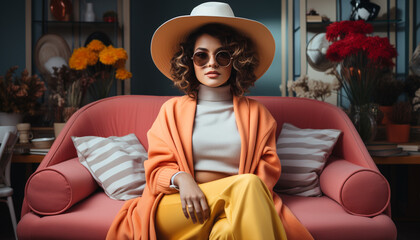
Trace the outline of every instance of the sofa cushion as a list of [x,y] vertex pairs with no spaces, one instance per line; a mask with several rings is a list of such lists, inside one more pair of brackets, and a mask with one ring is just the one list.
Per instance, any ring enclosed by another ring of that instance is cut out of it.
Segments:
[[387,207],[390,201],[390,190],[389,185],[385,177],[378,172],[349,162],[345,160],[338,159],[333,161],[326,166],[320,177],[320,185],[323,193],[336,201],[342,205],[343,209],[352,214],[357,215],[370,217],[375,216],[383,212]]
[[50,215],[59,214],[65,211],[78,202],[88,196],[97,189],[98,186],[88,171],[79,163],[77,158],[69,160],[43,169],[36,172],[28,179],[25,190],[26,201],[28,204],[30,209],[36,213],[42,215]]
[[305,196],[321,196],[321,191],[319,187],[319,175],[323,169],[326,162],[341,132],[340,130],[330,129],[301,129],[288,123],[284,123],[280,134],[277,140],[277,153],[280,159],[282,166],[282,173],[274,189],[276,192],[294,195]]
[[109,197],[116,200],[126,200],[141,196],[146,183],[143,163],[147,158],[147,152],[138,140],[135,134],[129,134],[122,137],[111,136],[107,138],[91,136],[79,137],[71,137],[76,148],[80,163],[88,169],[96,181],[104,190]]
[[395,240],[397,231],[394,223],[386,214],[380,214],[374,217],[367,217],[348,214],[339,204],[327,196],[315,197],[306,197],[287,195],[280,195],[284,203],[293,213],[304,226],[305,226],[315,239],[332,240],[376,239],[387,240]]

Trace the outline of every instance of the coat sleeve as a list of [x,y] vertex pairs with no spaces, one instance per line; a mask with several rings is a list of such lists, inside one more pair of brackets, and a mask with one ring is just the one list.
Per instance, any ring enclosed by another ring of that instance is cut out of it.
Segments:
[[272,191],[280,176],[281,170],[281,165],[276,150],[276,126],[274,122],[274,125],[269,131],[262,142],[265,143],[261,148],[262,149],[262,153],[256,169],[256,174],[261,178],[271,192]]
[[255,174],[259,176],[270,190],[273,194],[273,189],[279,178],[281,173],[281,166],[280,161],[277,154],[276,147],[276,130],[277,124],[275,120],[272,116],[270,112],[261,104],[257,102],[254,102],[256,106],[257,111],[251,111],[251,113],[255,114],[253,121],[255,125],[251,128],[256,130],[256,140],[255,144],[256,146],[253,161],[258,164],[255,168]]
[[169,187],[171,177],[180,170],[177,160],[176,150],[170,136],[169,127],[167,121],[167,114],[164,107],[168,104],[164,104],[157,118],[153,124],[147,135],[149,143],[148,156],[149,158],[144,163],[146,179],[146,183],[152,194],[156,195],[160,193],[170,194],[177,192],[177,191]]

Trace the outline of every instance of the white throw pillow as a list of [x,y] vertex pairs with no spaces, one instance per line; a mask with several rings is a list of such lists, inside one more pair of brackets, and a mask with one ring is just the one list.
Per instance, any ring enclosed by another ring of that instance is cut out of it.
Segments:
[[134,134],[130,134],[122,137],[118,137],[112,136],[107,138],[94,136],[78,137],[71,137],[76,148],[80,163],[89,170],[93,177],[110,198],[118,200],[126,200],[141,196],[146,183],[143,163],[148,156],[146,151]]
[[321,191],[319,185],[319,175],[322,171],[325,165],[327,159],[330,155],[332,150],[342,131],[333,129],[301,129],[288,123],[284,123],[280,134],[277,140],[277,153],[280,159],[282,168],[282,172],[280,177],[274,188],[274,192],[292,195],[305,196],[321,196]]

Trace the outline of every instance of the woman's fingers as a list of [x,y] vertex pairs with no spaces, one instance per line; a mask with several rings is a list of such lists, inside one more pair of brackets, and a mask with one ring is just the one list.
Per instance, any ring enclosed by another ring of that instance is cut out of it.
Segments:
[[194,204],[190,203],[188,203],[187,206],[187,211],[188,211],[192,221],[194,224],[198,221],[197,220],[195,213]]
[[182,208],[184,215],[187,219],[189,218],[189,214],[187,210],[187,203],[186,202],[181,200]]
[[198,222],[201,224],[204,222],[203,217],[204,217],[203,214],[202,208],[200,202],[201,201],[194,201],[194,207],[196,214]]
[[204,198],[202,198],[200,202],[201,202],[201,206],[203,214],[203,219],[204,221],[208,219],[209,219],[210,215],[210,210],[206,199]]

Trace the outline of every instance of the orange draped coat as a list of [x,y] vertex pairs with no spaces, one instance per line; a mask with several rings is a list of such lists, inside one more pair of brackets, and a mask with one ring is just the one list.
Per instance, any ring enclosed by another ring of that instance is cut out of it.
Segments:
[[[149,159],[144,162],[147,184],[142,196],[126,202],[115,218],[108,232],[107,239],[156,239],[155,228],[155,213],[161,198],[166,194],[172,194],[177,191],[169,187],[171,176],[178,171],[184,171],[194,176],[194,168],[192,150],[192,135],[197,101],[187,96],[173,98],[164,103],[157,118],[148,133],[149,149]],[[233,102],[236,121],[241,140],[241,152],[239,168],[239,174],[251,173],[260,177],[272,193],[275,206],[284,226],[289,239],[313,239],[311,235],[282,202],[281,198],[272,190],[280,175],[281,169],[280,161],[276,152],[276,122],[267,109],[261,104],[254,100],[243,97],[234,97]]]

